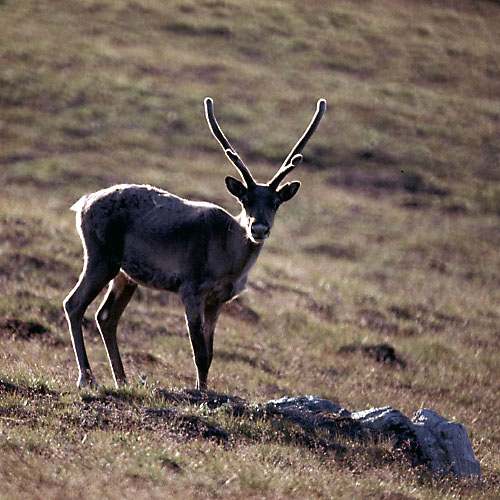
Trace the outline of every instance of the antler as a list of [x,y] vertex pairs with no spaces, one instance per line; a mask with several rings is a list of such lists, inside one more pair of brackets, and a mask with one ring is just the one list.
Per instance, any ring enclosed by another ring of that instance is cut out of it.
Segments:
[[326,109],[326,99],[319,99],[317,102],[317,106],[315,114],[309,125],[303,135],[295,145],[284,161],[281,167],[268,184],[272,187],[276,189],[285,176],[295,168],[301,161],[297,161],[299,155],[301,160],[302,156],[299,154],[303,149],[317,128],[322,117]]
[[287,174],[291,172],[294,168],[300,164],[303,158],[302,154],[298,154],[293,157],[287,165],[283,165],[271,180],[268,184],[270,187],[276,190],[281,182]]
[[212,133],[224,150],[227,157],[235,166],[248,187],[252,186],[256,184],[250,172],[233,148],[221,130],[215,118],[213,100],[208,96],[204,101],[206,118],[210,129]]

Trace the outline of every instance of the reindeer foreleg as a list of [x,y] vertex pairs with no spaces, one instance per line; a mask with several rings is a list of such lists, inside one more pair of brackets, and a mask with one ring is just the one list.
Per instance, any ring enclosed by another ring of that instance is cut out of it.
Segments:
[[205,339],[207,347],[208,355],[208,369],[210,366],[212,361],[213,355],[213,345],[215,329],[217,320],[223,304],[215,303],[217,304],[206,304],[204,312],[204,327]]
[[202,390],[206,390],[207,386],[207,380],[209,365],[209,352],[205,336],[204,302],[196,296],[182,294],[181,297],[184,303],[186,321],[192,348],[195,363],[197,371],[196,389]]

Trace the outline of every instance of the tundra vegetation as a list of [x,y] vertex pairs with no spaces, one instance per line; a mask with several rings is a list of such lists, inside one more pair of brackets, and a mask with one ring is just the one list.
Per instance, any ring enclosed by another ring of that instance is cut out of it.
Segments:
[[[486,0],[392,1],[349,0],[308,2],[111,0],[2,1],[0,12],[0,498],[247,498],[365,498],[386,499],[499,498],[500,494],[500,329],[500,3]],[[210,386],[218,394],[232,394],[257,403],[285,395],[316,394],[354,411],[388,404],[408,415],[425,406],[466,425],[484,477],[481,484],[453,479],[439,481],[402,461],[389,442],[362,443],[340,436],[333,447],[321,446],[323,435],[304,436],[293,424],[268,420],[257,412],[233,412],[230,405],[201,404],[185,390],[196,385],[182,307],[176,296],[142,289],[134,296],[121,321],[118,335],[130,385],[116,391],[90,307],[84,326],[89,359],[102,385],[98,392],[75,390],[75,363],[61,303],[81,272],[81,246],[69,208],[80,196],[117,183],[149,183],[189,199],[213,201],[235,215],[239,208],[222,181],[234,172],[206,127],[201,103],[208,94],[214,98],[227,134],[258,179],[271,178],[299,134],[316,98],[325,96],[330,107],[294,174],[303,184],[298,194],[278,217],[243,296],[226,307],[218,321]],[[368,346],[378,344],[394,347],[395,362]]]

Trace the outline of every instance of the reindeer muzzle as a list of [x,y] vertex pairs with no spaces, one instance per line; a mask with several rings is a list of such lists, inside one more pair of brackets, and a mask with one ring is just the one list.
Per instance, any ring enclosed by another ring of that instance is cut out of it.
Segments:
[[270,227],[264,224],[256,223],[252,225],[251,230],[251,234],[254,240],[258,242],[262,241],[268,238],[270,233]]

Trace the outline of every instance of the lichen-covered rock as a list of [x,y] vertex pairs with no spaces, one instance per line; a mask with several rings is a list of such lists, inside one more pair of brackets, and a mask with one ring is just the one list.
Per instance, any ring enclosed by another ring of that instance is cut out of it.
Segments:
[[411,420],[401,412],[388,406],[355,412],[350,412],[335,402],[314,396],[287,397],[270,401],[263,406],[270,413],[277,413],[309,430],[320,428],[330,431],[331,435],[347,435],[351,437],[363,439],[369,436],[376,438],[383,437],[393,440],[395,448],[408,455],[414,466],[423,465],[436,475],[448,475],[452,473],[459,477],[481,478],[480,465],[475,458],[465,427],[461,424],[449,421],[434,411],[427,409],[419,410]]
[[309,395],[304,396],[292,397],[284,397],[280,399],[270,401],[262,406],[268,414],[278,414],[290,421],[301,426],[307,432],[314,433],[314,429],[322,429],[327,431],[333,437],[342,436],[352,438],[361,438],[366,437],[364,432],[360,425],[351,418],[350,412],[338,404],[332,401]]
[[[249,403],[237,397],[202,391],[193,390],[180,393],[174,393],[167,391],[157,391],[165,400],[176,402],[181,401],[196,405],[204,405],[211,409],[226,406],[234,415],[254,415],[272,422],[284,420],[298,426],[299,432],[296,437],[304,444],[325,449],[343,449],[342,442],[344,438],[362,441],[371,438],[386,438],[391,440],[397,453],[408,457],[414,466],[425,466],[436,476],[445,476],[453,474],[459,477],[477,479],[481,478],[480,464],[475,458],[465,427],[461,424],[449,420],[430,409],[419,410],[411,420],[401,412],[388,406],[355,412],[351,412],[333,401],[310,395],[294,397],[285,397],[260,404]],[[226,435],[218,429],[208,429],[218,439],[227,439]],[[168,415],[170,410],[159,409],[160,414]]]
[[415,414],[412,420],[412,424],[415,430],[422,455],[428,459],[428,466],[434,473],[447,475],[451,472],[460,477],[474,477],[480,479],[481,475],[479,462],[475,459],[472,447],[464,425],[459,423],[450,421],[430,409],[422,409]]
[[418,447],[416,444],[416,437],[412,422],[403,413],[388,406],[351,413],[351,417],[356,421],[373,437],[381,436],[394,440],[394,448],[410,455],[415,466],[421,462],[418,458]]
[[407,432],[411,429],[412,424],[409,418],[399,411],[389,406],[372,409],[351,413],[351,417],[361,423],[367,428],[376,432],[389,433],[394,433]]
[[325,399],[310,395],[305,396],[291,397],[286,396],[280,399],[270,401],[266,404],[278,409],[293,409],[304,412],[320,412],[318,411],[327,412],[341,416],[350,416],[350,412],[338,404],[330,400]]
[[360,423],[362,427],[372,433],[385,436],[395,440],[395,446],[409,453],[414,465],[425,465],[436,475],[446,475],[453,473],[459,477],[468,477],[481,479],[480,464],[474,457],[472,447],[465,428],[462,424],[451,422],[434,411],[429,409],[419,410],[411,420],[399,411],[388,406],[352,413],[351,417]]

